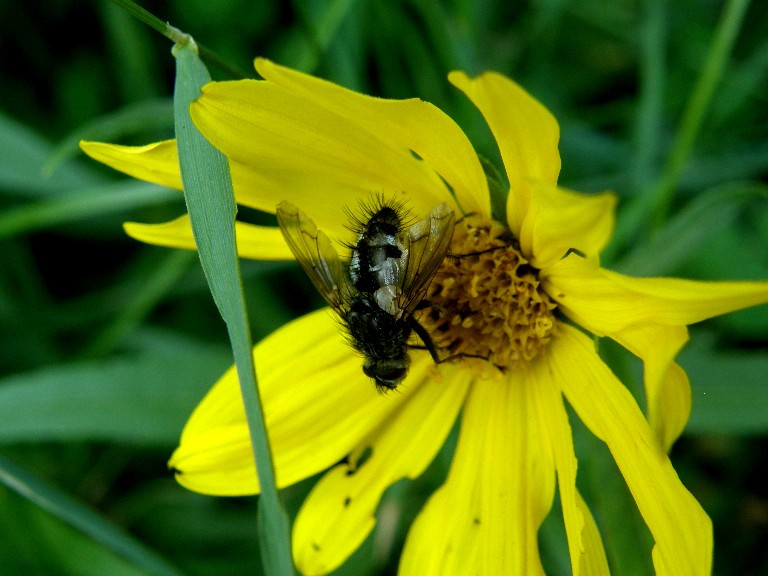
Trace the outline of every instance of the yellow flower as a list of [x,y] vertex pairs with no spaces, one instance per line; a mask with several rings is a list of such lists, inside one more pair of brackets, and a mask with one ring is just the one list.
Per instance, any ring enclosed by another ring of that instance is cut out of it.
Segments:
[[[435,107],[420,100],[395,101],[371,98],[260,59],[255,64],[264,81],[210,83],[190,111],[199,130],[229,158],[236,197],[239,204],[272,213],[284,199],[298,206],[342,248],[351,240],[344,211],[376,195],[404,200],[413,215],[421,218],[445,201],[459,217],[451,251],[473,257],[446,258],[427,296],[439,307],[421,312],[420,321],[449,352],[471,356],[436,365],[425,351],[414,349],[408,376],[395,393],[378,395],[331,313],[317,310],[283,327],[254,347],[258,376],[280,487],[326,470],[300,510],[293,529],[294,560],[304,574],[324,574],[338,567],[363,541],[374,527],[376,508],[385,489],[401,478],[417,478],[433,459],[459,417],[460,433],[448,478],[421,511],[409,533],[401,561],[401,575],[542,574],[537,541],[539,527],[552,506],[557,482],[574,574],[608,574],[607,562],[596,525],[576,486],[577,463],[564,398],[591,432],[607,444],[655,541],[653,560],[658,574],[709,574],[713,534],[709,518],[679,479],[665,453],[689,418],[690,392],[686,374],[673,360],[687,339],[686,325],[768,300],[768,283],[710,283],[658,278],[631,278],[600,268],[598,255],[613,233],[615,197],[611,194],[582,195],[557,187],[559,127],[550,112],[512,81],[494,72],[471,78],[457,71],[448,77],[480,109],[497,140],[510,185],[504,223],[492,221],[488,180],[469,141],[453,121]],[[235,372],[230,369],[191,415],[171,463],[181,484],[199,492],[222,495],[255,494],[259,489]],[[137,148],[84,142],[87,154],[133,176],[180,189],[181,183],[174,141]],[[648,409],[647,420],[625,387],[602,361],[589,334],[614,339],[643,360]],[[244,258],[292,259],[278,228],[237,223],[238,250]],[[194,249],[187,216],[163,225],[126,224],[127,233],[146,242]]]

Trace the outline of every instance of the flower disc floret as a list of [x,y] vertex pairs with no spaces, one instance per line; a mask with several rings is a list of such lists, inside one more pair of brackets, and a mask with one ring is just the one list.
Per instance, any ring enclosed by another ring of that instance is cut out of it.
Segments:
[[432,335],[438,347],[446,349],[449,356],[483,357],[503,371],[533,361],[551,340],[556,324],[555,312],[556,305],[541,288],[537,270],[531,266],[521,253],[513,236],[498,222],[471,215],[457,224],[452,245],[452,255],[446,258],[430,288],[426,299],[434,306],[420,320]]

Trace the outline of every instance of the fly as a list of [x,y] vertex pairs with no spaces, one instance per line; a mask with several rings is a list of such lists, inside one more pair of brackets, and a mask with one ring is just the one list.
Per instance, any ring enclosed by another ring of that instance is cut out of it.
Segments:
[[400,203],[379,201],[366,212],[364,219],[355,219],[354,224],[357,240],[351,245],[349,263],[342,262],[330,240],[306,214],[287,201],[277,207],[278,222],[287,243],[315,287],[340,318],[348,333],[353,347],[364,356],[363,373],[372,378],[379,393],[394,390],[406,376],[409,364],[408,342],[413,331],[419,336],[435,362],[439,362],[435,347],[428,333],[415,319],[414,312],[428,305],[424,298],[429,285],[449,249],[455,222],[455,214],[444,202],[432,210],[426,218],[411,225],[405,225],[403,207]]

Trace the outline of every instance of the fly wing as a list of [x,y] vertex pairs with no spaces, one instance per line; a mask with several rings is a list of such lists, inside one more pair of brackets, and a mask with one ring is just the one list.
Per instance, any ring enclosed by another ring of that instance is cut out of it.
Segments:
[[328,236],[318,229],[315,224],[305,213],[289,202],[283,201],[276,209],[277,220],[285,240],[301,266],[317,290],[331,307],[343,317],[348,308],[347,302],[354,288],[348,280],[342,263]]
[[411,314],[422,300],[431,281],[448,252],[453,234],[455,222],[455,214],[446,203],[441,203],[424,219],[414,224],[403,233],[403,243],[407,250],[407,259],[400,285],[402,292],[400,308],[405,316]]

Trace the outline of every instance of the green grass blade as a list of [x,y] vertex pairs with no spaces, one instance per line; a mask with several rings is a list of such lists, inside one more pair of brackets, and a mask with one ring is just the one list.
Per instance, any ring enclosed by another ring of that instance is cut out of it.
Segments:
[[175,445],[186,419],[214,380],[226,367],[229,361],[227,350],[162,332],[140,331],[128,345],[129,350],[115,357],[85,362],[68,362],[11,375],[0,379],[0,446],[19,443],[96,441],[168,449]]
[[54,149],[49,142],[29,127],[0,111],[0,196],[37,199],[55,196],[65,190],[96,186],[106,180],[91,167],[77,162],[73,162],[60,166],[52,176],[46,176],[44,168]]
[[187,205],[202,265],[215,301],[227,326],[234,355],[261,487],[259,513],[260,541],[266,573],[276,576],[294,574],[291,551],[289,521],[282,507],[275,484],[274,471],[256,380],[249,327],[239,270],[235,241],[234,223],[236,208],[227,159],[202,137],[192,123],[189,111],[189,104],[199,96],[201,87],[210,80],[209,73],[198,57],[194,43],[190,40],[184,44],[178,44],[173,48],[177,66],[175,94],[175,119],[181,171]]
[[182,573],[157,554],[80,502],[46,483],[0,454],[0,483],[34,503],[47,512],[82,532],[122,557],[127,559],[148,573],[163,576],[178,576]]
[[744,183],[738,182],[726,184],[704,191],[697,196],[684,208],[671,217],[650,241],[640,245],[620,260],[615,268],[620,272],[636,276],[656,276],[674,273],[677,265],[691,255],[695,254],[702,246],[710,244],[712,239],[724,233],[734,222],[739,214],[755,199],[768,199],[768,187],[760,183]]
[[80,190],[9,208],[0,214],[0,240],[92,217],[121,213],[134,208],[167,203],[179,198],[177,191],[152,184],[137,181],[102,185]]
[[768,354],[765,350],[743,351],[722,351],[696,340],[682,351],[679,360],[691,379],[693,400],[691,417],[686,429],[686,433],[699,434],[746,435],[764,435],[768,429],[768,412],[765,408],[768,404]]
[[[707,117],[714,93],[723,75],[749,4],[749,0],[729,0],[725,6],[701,73],[689,97],[666,164],[656,183],[623,207],[619,226],[611,244],[603,255],[606,261],[612,261],[639,233],[641,237],[648,238],[658,232],[668,217],[680,180],[693,152],[694,145]],[[642,104],[638,118],[638,131],[637,144],[644,149],[652,144],[649,139],[654,128],[652,124],[659,105],[654,99],[654,93],[662,88],[659,84],[665,81],[666,74],[662,77],[657,69],[664,63],[659,61],[661,48],[650,47],[646,49],[643,61],[643,70],[645,79]],[[663,38],[662,29],[664,25],[663,7],[650,0],[647,5],[649,11],[645,42],[659,41]],[[647,165],[651,158],[645,158],[645,152],[640,152],[635,162],[634,173],[635,183],[643,185],[648,176]]]
[[314,14],[304,14],[305,23],[310,37],[308,43],[304,44],[296,59],[295,67],[300,70],[311,72],[315,70],[330,44],[334,39],[349,13],[354,8],[355,0],[332,0],[318,17]]
[[674,193],[685,165],[690,156],[695,141],[701,129],[713,95],[723,74],[727,61],[738,35],[744,16],[749,5],[749,0],[729,0],[726,5],[702,72],[689,98],[667,165],[660,181],[652,195],[654,227],[658,228],[665,220],[672,204]]
[[120,141],[128,136],[150,132],[163,132],[171,129],[170,119],[172,118],[172,101],[168,98],[153,98],[130,104],[114,112],[108,113],[90,121],[67,134],[57,143],[43,167],[43,176],[51,177],[59,166],[66,161],[80,154],[79,144],[81,140],[87,140],[109,142]]
[[644,5],[645,13],[640,32],[640,60],[639,64],[640,88],[639,106],[635,121],[634,153],[632,157],[632,180],[636,191],[648,188],[657,176],[656,171],[662,134],[665,78],[666,74],[667,19],[666,4],[660,0],[645,0]]
[[127,335],[145,319],[155,307],[182,279],[187,270],[194,264],[195,254],[190,251],[173,250],[167,253],[160,264],[155,267],[148,275],[141,277],[144,281],[132,294],[130,299],[111,320],[109,324],[100,332],[96,333],[93,338],[80,354],[83,358],[104,356],[115,348],[121,341]]

